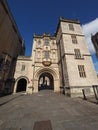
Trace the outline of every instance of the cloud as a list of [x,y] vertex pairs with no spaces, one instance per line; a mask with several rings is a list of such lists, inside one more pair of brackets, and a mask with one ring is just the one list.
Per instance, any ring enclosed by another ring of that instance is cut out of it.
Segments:
[[91,35],[93,34],[94,35],[97,31],[98,33],[98,18],[96,18],[96,19],[90,22],[83,25],[82,26],[83,32],[85,36],[88,48],[89,48],[91,54],[94,54],[95,52],[95,50],[91,40]]
[[95,52],[95,50],[91,40],[91,35],[93,35],[97,33],[98,31],[98,18],[96,18],[96,19],[90,22],[83,25],[82,26],[83,32],[85,36],[87,45],[91,54],[93,57],[92,56],[93,60],[95,69],[97,74],[98,74],[98,61],[94,58]]

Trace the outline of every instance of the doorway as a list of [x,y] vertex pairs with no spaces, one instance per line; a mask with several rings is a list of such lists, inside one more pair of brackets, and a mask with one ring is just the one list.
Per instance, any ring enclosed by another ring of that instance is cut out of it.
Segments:
[[50,90],[54,90],[54,81],[53,77],[50,73],[46,72],[45,72],[41,74],[39,78],[38,85],[38,89],[39,91],[42,90],[46,90],[44,89]]
[[17,84],[17,87],[16,92],[18,93],[19,92],[26,91],[27,84],[27,80],[23,78],[19,80]]

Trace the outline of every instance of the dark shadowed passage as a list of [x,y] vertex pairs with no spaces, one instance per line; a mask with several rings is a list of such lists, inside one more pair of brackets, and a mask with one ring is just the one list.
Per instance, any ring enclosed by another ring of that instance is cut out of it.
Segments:
[[17,88],[16,92],[26,91],[27,82],[26,79],[23,78],[18,81]]

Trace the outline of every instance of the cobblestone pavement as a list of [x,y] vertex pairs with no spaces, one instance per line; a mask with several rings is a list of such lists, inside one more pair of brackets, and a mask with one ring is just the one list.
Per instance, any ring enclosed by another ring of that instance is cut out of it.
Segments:
[[52,129],[55,130],[98,130],[98,105],[90,102],[84,101],[83,99],[79,98],[69,98],[61,94],[57,94],[51,91],[47,91],[43,90],[36,94],[30,95],[17,94],[15,95],[7,96],[3,98],[0,98],[0,130],[33,130],[35,122],[38,121],[47,121],[47,120],[51,121]]

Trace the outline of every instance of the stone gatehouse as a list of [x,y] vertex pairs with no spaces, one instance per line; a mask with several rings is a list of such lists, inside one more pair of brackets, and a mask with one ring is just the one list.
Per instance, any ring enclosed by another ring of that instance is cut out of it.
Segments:
[[22,91],[24,91],[29,94],[31,94],[40,91],[44,89],[50,89],[54,91],[55,92],[60,92],[62,88],[66,95],[68,95],[74,97],[78,96],[82,96],[82,89],[87,89],[91,94],[92,92],[92,85],[98,85],[98,81],[97,77],[91,57],[91,55],[87,47],[84,35],[82,32],[81,26],[79,21],[77,20],[72,20],[68,19],[60,18],[57,28],[56,32],[53,37],[49,34],[37,35],[35,34],[33,38],[32,49],[32,54],[30,57],[24,56],[19,56],[17,60],[16,71],[14,76],[15,80],[14,93]]

